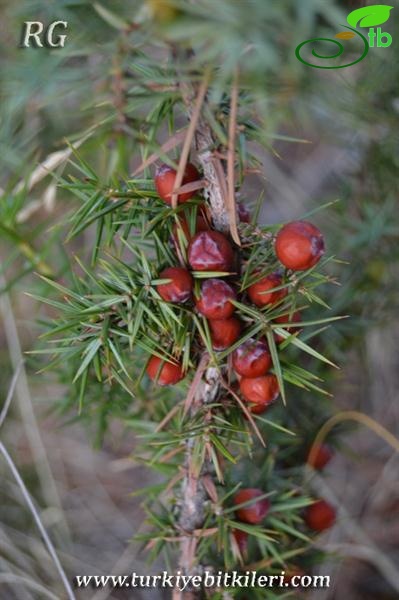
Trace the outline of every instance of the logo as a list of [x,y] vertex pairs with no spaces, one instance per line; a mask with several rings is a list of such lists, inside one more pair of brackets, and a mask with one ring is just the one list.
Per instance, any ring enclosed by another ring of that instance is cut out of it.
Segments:
[[27,21],[23,24],[20,47],[25,48],[33,47],[36,48],[43,48],[44,46],[48,48],[64,48],[67,35],[65,34],[55,34],[55,30],[61,28],[66,31],[69,22],[63,21],[55,21],[51,23],[46,27],[41,21]]
[[[389,19],[392,6],[380,5],[374,5],[356,9],[350,13],[347,18],[348,25],[342,25],[347,31],[339,32],[334,37],[338,39],[322,38],[315,38],[305,41],[298,45],[295,51],[296,57],[304,64],[310,67],[321,69],[338,69],[348,67],[356,64],[365,58],[370,48],[376,47],[381,48],[389,47],[392,42],[392,37],[389,33],[383,32],[380,26],[385,23]],[[361,54],[360,57],[345,64],[316,64],[312,61],[312,57],[304,58],[302,51],[306,48],[310,51],[310,46],[318,42],[327,42],[335,45],[336,52],[328,55],[318,53],[314,48],[310,54],[321,61],[337,59],[344,54],[345,50],[355,50]],[[360,43],[360,50],[358,43],[349,43],[347,47],[340,40],[347,41],[352,40]],[[361,33],[356,27],[369,28],[368,33]]]

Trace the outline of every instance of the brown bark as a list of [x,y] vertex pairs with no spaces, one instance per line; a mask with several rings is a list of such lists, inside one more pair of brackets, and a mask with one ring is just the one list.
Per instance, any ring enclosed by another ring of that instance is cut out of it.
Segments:
[[[181,533],[184,537],[181,543],[179,566],[184,574],[191,574],[199,573],[201,569],[196,560],[197,539],[194,535],[194,531],[200,529],[203,525],[205,517],[205,505],[209,498],[204,481],[204,477],[210,477],[209,464],[205,463],[200,474],[196,475],[192,467],[192,458],[193,440],[188,440],[186,447],[186,473],[182,484],[179,523]],[[215,153],[216,147],[212,132],[202,113],[199,118],[195,134],[196,156],[201,166],[206,184],[204,194],[210,206],[213,224],[216,229],[225,233],[229,232],[229,218],[226,206],[228,192],[225,172],[220,159]],[[191,417],[205,405],[214,401],[220,392],[221,387],[219,370],[211,366],[205,371],[190,408]],[[193,113],[196,97],[196,90],[183,84],[181,88],[189,119]],[[180,592],[176,590],[173,596],[174,600],[195,600],[200,596],[200,592],[194,591]]]

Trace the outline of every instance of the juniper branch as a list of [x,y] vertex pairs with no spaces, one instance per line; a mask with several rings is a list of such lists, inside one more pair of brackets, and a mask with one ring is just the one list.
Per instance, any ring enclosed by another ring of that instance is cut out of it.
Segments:
[[[212,217],[215,229],[225,233],[229,231],[229,220],[228,213],[226,209],[227,203],[227,184],[224,170],[220,158],[215,154],[216,145],[212,131],[202,112],[198,120],[198,125],[195,134],[195,141],[198,161],[200,162],[207,185],[204,190],[204,194],[210,205],[211,209]],[[196,93],[194,88],[183,82],[181,85],[181,90],[186,109],[190,121],[194,110]]]
[[[193,465],[193,453],[194,439],[188,439],[186,445],[186,474],[182,483],[179,525],[185,535],[181,543],[179,564],[182,571],[188,574],[193,573],[197,541],[194,535],[194,531],[203,526],[205,515],[205,505],[208,499],[208,495],[202,479],[209,474],[209,463],[205,463],[200,473],[196,475]],[[214,153],[215,141],[211,130],[202,113],[199,117],[195,135],[195,141],[198,160],[202,168],[207,185],[204,192],[210,204],[212,219],[216,229],[226,233],[229,229],[229,219],[226,209],[227,185],[224,170],[220,160]],[[205,405],[215,401],[219,394],[221,387],[221,378],[220,371],[213,367],[208,367],[205,372],[201,382],[196,392],[190,411],[191,418]],[[192,116],[196,98],[195,89],[183,83],[181,89],[189,120]],[[190,600],[196,597],[195,592],[180,593],[179,597],[185,600]]]

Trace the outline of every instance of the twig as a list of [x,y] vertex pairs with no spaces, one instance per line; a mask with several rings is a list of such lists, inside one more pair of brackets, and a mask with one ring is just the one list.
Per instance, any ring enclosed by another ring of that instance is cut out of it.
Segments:
[[255,422],[251,413],[240,398],[230,386],[222,379],[220,384],[227,389],[237,402],[254,430],[254,431],[261,443],[263,447],[266,447],[266,444],[260,431]]
[[[201,165],[207,185],[204,192],[210,203],[212,220],[215,228],[223,232],[229,232],[228,194],[225,172],[220,159],[214,155],[215,142],[210,127],[202,116],[201,109],[205,101],[208,78],[202,84],[198,94],[185,83],[180,84],[190,123],[190,129],[180,161],[179,175],[183,176],[183,165],[189,151],[194,136],[198,159]],[[191,438],[186,441],[186,453],[185,476],[182,484],[180,506],[179,525],[184,535],[180,545],[180,569],[187,574],[193,574],[198,567],[195,563],[198,537],[195,532],[202,529],[205,518],[205,503],[215,497],[216,491],[209,470],[209,460],[204,464],[200,473],[196,473],[193,462],[193,451],[195,440]],[[202,382],[197,376],[186,400],[185,410],[192,418],[207,404],[214,402],[220,392],[221,384],[221,374],[219,368],[206,367],[210,357],[204,353],[197,373],[202,373]],[[173,596],[174,600],[192,600],[198,597],[198,591],[181,591],[175,590]],[[175,187],[178,188],[183,180],[176,178]]]
[[[186,573],[192,572],[194,558],[193,545],[197,544],[193,539],[195,531],[202,527],[205,516],[205,504],[208,499],[208,495],[202,478],[209,475],[206,465],[198,475],[193,464],[193,449],[195,441],[193,437],[186,441],[186,474],[182,486],[181,500],[179,522],[180,527],[187,537],[182,540],[181,550],[180,567]],[[205,405],[213,402],[219,391],[220,387],[220,373],[216,368],[211,367],[206,370],[202,383],[197,388],[194,401],[191,406],[189,413],[192,417]]]
[[[226,178],[213,135],[212,131],[208,123],[204,118],[202,114],[199,114],[197,126],[195,132],[195,138],[198,161],[200,162],[204,177],[207,182],[207,186],[203,192],[209,201],[214,225],[217,230],[227,233],[230,229],[229,222],[229,215],[226,208],[228,202],[227,197],[227,189]],[[187,111],[191,123],[194,115],[196,99],[196,92],[194,88],[183,81],[180,86],[182,95]]]
[[179,411],[181,407],[180,408],[180,404],[176,404],[163,419],[157,426],[155,430],[156,433],[160,432],[169,422]]
[[132,177],[135,177],[142,172],[148,167],[157,161],[162,153],[167,153],[175,148],[181,144],[185,138],[187,133],[187,129],[186,128],[174,134],[171,138],[169,138],[166,142],[160,146],[160,152],[156,152],[152,154],[137,167],[132,174]]
[[209,74],[206,74],[200,86],[191,116],[190,122],[184,142],[179,163],[179,166],[176,175],[171,201],[173,208],[176,208],[178,197],[177,189],[181,187],[192,143],[200,116],[201,111],[208,87],[209,79]]
[[197,391],[204,373],[209,362],[209,353],[204,353],[201,359],[188,392],[184,404],[184,409],[183,416],[185,417],[191,408],[196,396]]

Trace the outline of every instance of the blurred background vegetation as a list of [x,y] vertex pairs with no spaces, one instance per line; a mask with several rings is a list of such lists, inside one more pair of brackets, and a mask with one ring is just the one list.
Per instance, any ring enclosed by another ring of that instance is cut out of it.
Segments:
[[[55,177],[73,172],[67,141],[80,144],[79,153],[107,181],[133,169],[131,158],[137,146],[151,139],[151,127],[142,123],[150,96],[139,97],[135,87],[150,41],[154,60],[166,69],[165,41],[190,41],[203,59],[220,65],[220,91],[240,58],[245,85],[255,95],[257,115],[264,127],[258,153],[263,169],[248,177],[240,193],[250,203],[264,190],[261,220],[266,224],[292,219],[331,201],[331,205],[316,216],[327,237],[329,250],[347,263],[336,270],[341,284],[325,290],[333,314],[351,315],[330,330],[324,340],[329,356],[341,366],[339,373],[323,372],[338,409],[358,409],[397,434],[399,426],[398,390],[399,210],[397,178],[399,163],[399,76],[398,45],[395,39],[396,0],[390,22],[383,26],[395,36],[391,47],[372,50],[364,61],[349,69],[326,71],[307,68],[293,54],[298,43],[316,35],[334,36],[350,11],[367,3],[319,0],[268,2],[264,0],[173,2],[172,18],[165,17],[160,2],[118,1],[107,3],[74,0],[2,2],[0,30],[1,63],[0,152],[0,244],[1,270],[0,389],[4,400],[13,374],[25,352],[35,347],[41,328],[36,319],[50,315],[25,293],[50,293],[36,273],[68,279],[71,256],[89,257],[94,236],[90,231],[67,245],[65,218],[77,203],[70,193],[57,186]],[[128,494],[150,476],[144,468],[127,459],[135,443],[128,419],[121,418],[128,409],[125,398],[104,410],[100,390],[91,387],[94,409],[77,419],[77,410],[65,414],[61,409],[69,403],[68,386],[54,376],[36,374],[37,363],[27,357],[1,437],[42,510],[41,515],[55,542],[68,574],[137,570],[145,573],[144,558],[129,541],[142,519],[139,502]],[[317,486],[341,505],[344,516],[337,527],[318,542],[337,555],[319,568],[333,577],[333,587],[328,591],[317,590],[311,598],[360,600],[397,598],[399,530],[398,460],[389,448],[369,431],[349,425],[337,443],[341,450]],[[1,463],[0,597],[24,599],[46,597],[31,581],[62,598],[63,590],[7,466]],[[22,22],[26,20],[68,20],[68,40],[64,49],[19,49]],[[122,591],[109,596],[104,591],[81,596],[96,598],[124,598]],[[310,423],[309,431],[315,433],[321,423]],[[290,143],[289,138],[303,139],[306,143]],[[92,443],[101,439],[101,447],[93,450]]]

